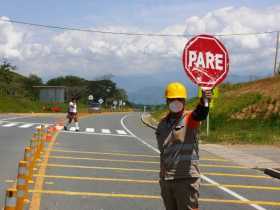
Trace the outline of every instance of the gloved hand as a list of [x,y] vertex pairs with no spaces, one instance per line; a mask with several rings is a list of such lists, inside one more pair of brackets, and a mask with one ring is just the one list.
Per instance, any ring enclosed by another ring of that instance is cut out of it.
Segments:
[[203,90],[202,92],[202,96],[201,100],[202,100],[205,107],[208,107],[210,102],[211,102],[212,97],[213,95],[212,90]]

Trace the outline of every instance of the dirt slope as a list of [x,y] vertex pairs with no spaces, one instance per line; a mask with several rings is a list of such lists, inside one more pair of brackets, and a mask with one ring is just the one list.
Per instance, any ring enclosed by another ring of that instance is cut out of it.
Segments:
[[239,119],[253,119],[259,117],[264,118],[268,118],[272,116],[280,116],[280,76],[276,76],[274,77],[268,78],[247,83],[237,85],[233,88],[225,92],[225,95],[229,97],[236,97],[244,94],[251,93],[259,93],[261,96],[261,100],[255,104],[249,106],[245,108],[241,111],[232,115],[232,118]]

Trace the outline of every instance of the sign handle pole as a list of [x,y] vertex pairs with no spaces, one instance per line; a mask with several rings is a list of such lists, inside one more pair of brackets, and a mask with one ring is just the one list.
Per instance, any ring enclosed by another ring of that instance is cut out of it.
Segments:
[[210,121],[210,116],[209,118],[210,113],[208,113],[207,118],[207,132],[206,130],[207,134],[206,132],[208,138],[209,135],[209,131],[210,131],[209,127]]
[[277,73],[277,60],[278,56],[279,42],[279,31],[277,32],[276,43],[276,50],[275,54],[274,67],[274,75],[278,74]]
[[209,107],[209,102],[207,97],[206,99],[205,97],[204,102],[205,107]]
[[209,107],[209,101],[207,97],[206,98],[205,93],[206,92],[202,91],[203,100],[204,104],[205,107]]

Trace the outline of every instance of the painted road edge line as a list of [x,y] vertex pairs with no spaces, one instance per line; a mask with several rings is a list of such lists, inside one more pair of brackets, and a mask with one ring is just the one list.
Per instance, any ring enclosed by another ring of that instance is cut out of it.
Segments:
[[[249,201],[248,199],[229,189],[225,187],[219,186],[221,185],[217,182],[211,179],[204,175],[201,175],[201,178],[205,180],[209,183],[218,185],[218,188],[225,192],[242,201]],[[160,152],[158,149],[146,142],[142,139],[138,137],[133,133],[125,126],[124,121],[129,115],[126,115],[122,117],[120,122],[123,127],[129,134],[133,136],[139,141],[154,151],[159,154]],[[266,209],[258,205],[254,204],[248,204],[258,210],[266,210]],[[142,117],[142,114],[141,115]]]

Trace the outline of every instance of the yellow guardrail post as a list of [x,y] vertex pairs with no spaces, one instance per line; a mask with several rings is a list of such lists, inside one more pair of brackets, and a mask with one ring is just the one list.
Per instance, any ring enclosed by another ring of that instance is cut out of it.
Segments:
[[33,160],[32,153],[32,149],[29,147],[25,147],[24,160],[25,161],[28,163],[28,181],[32,181],[33,173],[33,163],[31,162],[33,162],[32,158]]
[[5,205],[4,210],[17,210],[16,207],[17,199],[16,195],[17,197],[17,190],[15,189],[8,189],[6,192]]
[[25,202],[28,201],[28,182],[27,178],[28,174],[28,165],[26,161],[20,161],[19,163],[18,172],[16,190],[17,188],[17,210],[22,210],[24,207]]

